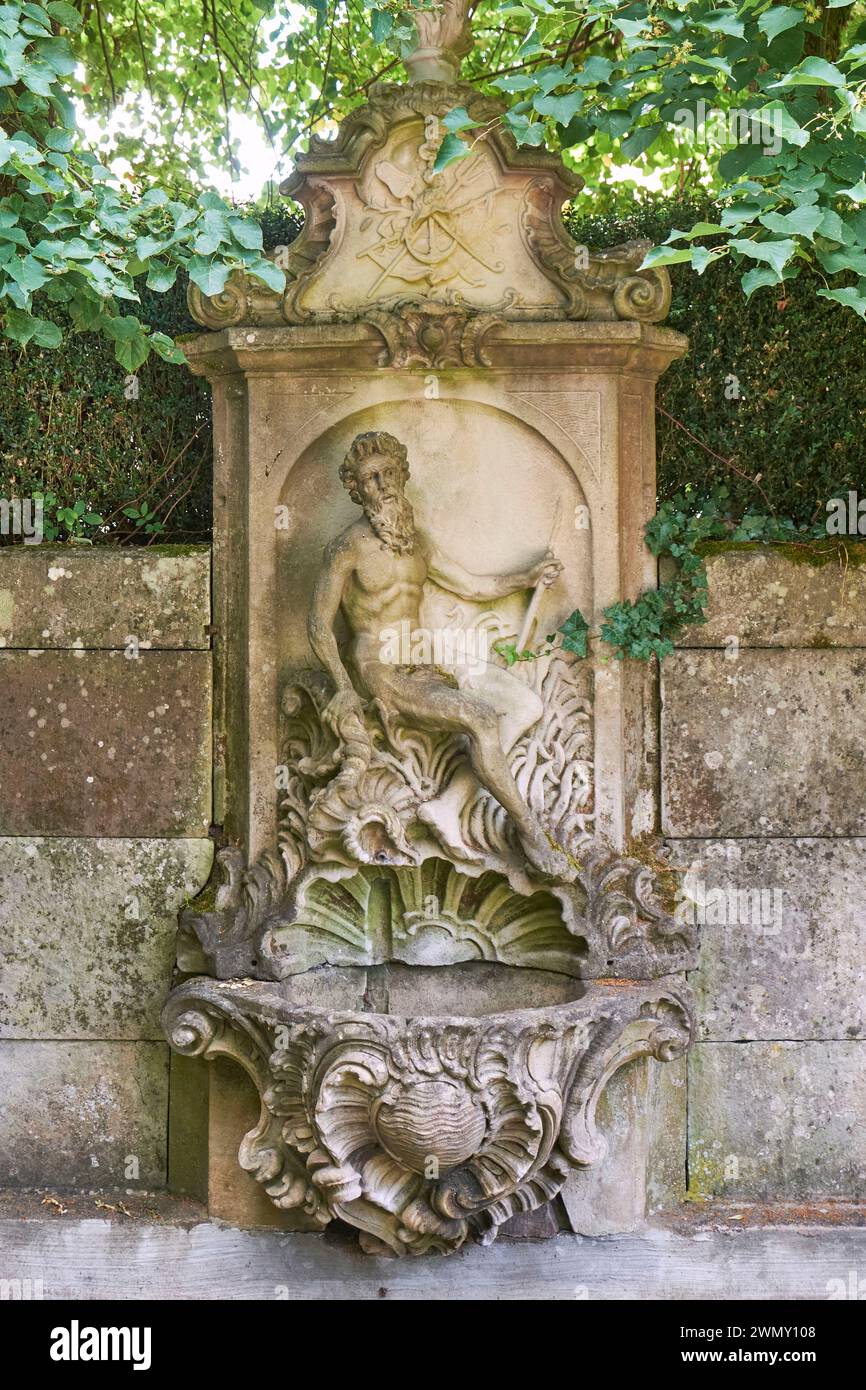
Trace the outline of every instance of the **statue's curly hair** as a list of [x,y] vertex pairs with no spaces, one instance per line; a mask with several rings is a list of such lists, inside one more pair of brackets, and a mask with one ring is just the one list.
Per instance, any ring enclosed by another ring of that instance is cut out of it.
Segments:
[[348,491],[353,502],[361,506],[361,499],[354,486],[358,464],[373,455],[378,454],[394,460],[399,465],[401,485],[405,485],[409,475],[407,448],[392,435],[383,431],[369,431],[357,435],[350,446],[340,467],[339,476],[343,485]]

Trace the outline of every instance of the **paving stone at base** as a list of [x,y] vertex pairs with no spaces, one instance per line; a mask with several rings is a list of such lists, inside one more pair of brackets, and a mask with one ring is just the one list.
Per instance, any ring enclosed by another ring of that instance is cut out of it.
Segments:
[[[315,1301],[566,1301],[571,1304],[601,1300],[816,1300],[856,1298],[866,1289],[866,1227],[704,1231],[700,1237],[659,1229],[595,1240],[565,1233],[547,1242],[499,1240],[489,1248],[468,1244],[451,1257],[375,1258],[361,1254],[355,1241],[340,1243],[327,1236],[240,1231],[203,1221],[191,1226],[144,1222],[66,1218],[25,1220],[0,1219],[0,1247],[4,1248],[7,1277],[37,1281],[44,1300],[113,1299]],[[792,1316],[784,1321],[808,1323],[808,1316]]]

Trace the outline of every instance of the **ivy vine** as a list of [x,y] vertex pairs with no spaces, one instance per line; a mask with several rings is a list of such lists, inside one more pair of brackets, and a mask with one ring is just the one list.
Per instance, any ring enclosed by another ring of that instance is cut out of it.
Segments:
[[[700,547],[714,541],[805,544],[819,539],[828,540],[824,522],[798,526],[793,520],[750,511],[738,521],[731,520],[729,490],[723,484],[704,497],[684,491],[663,503],[644,529],[647,546],[656,558],[669,557],[677,564],[675,574],[654,589],[643,591],[635,601],[619,601],[604,609],[598,637],[609,646],[615,659],[632,658],[638,660],[661,659],[673,651],[676,638],[688,627],[705,621],[708,590],[707,571]],[[547,647],[534,651],[518,651],[512,643],[496,643],[497,649],[509,665],[549,654],[556,645],[582,659],[586,657],[592,627],[578,608],[546,639]]]

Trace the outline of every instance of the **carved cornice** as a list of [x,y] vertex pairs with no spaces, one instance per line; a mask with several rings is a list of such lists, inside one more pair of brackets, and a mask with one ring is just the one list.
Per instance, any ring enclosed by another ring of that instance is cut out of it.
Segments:
[[[461,312],[430,304],[405,310],[407,315],[418,313],[422,329],[454,315],[445,348],[456,359],[455,341],[459,330],[462,365],[524,371],[530,361],[533,369],[572,373],[577,365],[604,371],[623,371],[655,378],[687,350],[688,340],[674,330],[634,321],[510,320],[500,312],[490,315]],[[432,369],[432,360],[442,352],[429,335],[407,326],[402,312],[370,315],[366,321],[289,326],[228,326],[218,333],[202,334],[183,344],[190,370],[216,378],[229,373],[263,374],[280,373],[307,375],[312,371],[339,374],[399,364],[404,349],[415,370]]]
[[560,1190],[571,1171],[601,1159],[606,1146],[594,1123],[597,1104],[611,1076],[639,1056],[671,1061],[687,1049],[693,1028],[692,999],[683,983],[593,988],[576,1004],[468,1018],[456,1016],[410,1017],[372,1013],[335,1013],[290,1007],[276,986],[197,979],[176,988],[163,1011],[163,1026],[171,1047],[186,1056],[234,1057],[254,1080],[261,1100],[261,1119],[241,1142],[239,1159],[280,1210],[302,1210],[321,1227],[339,1217],[397,1254],[453,1253],[470,1235],[488,1245],[509,1216],[541,1206]]
[[485,337],[492,327],[504,325],[506,320],[497,313],[472,313],[434,304],[405,305],[395,312],[368,310],[364,321],[371,324],[381,333],[385,346],[378,365],[398,368],[421,366],[431,369],[466,366],[492,366],[491,356],[484,346]]

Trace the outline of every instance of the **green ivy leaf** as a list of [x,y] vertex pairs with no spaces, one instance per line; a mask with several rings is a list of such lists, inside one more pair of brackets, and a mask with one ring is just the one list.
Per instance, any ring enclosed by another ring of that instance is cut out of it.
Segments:
[[838,67],[822,58],[816,57],[808,57],[782,79],[769,85],[768,90],[781,89],[798,86],[827,86],[845,88],[846,79]]
[[759,266],[745,273],[741,278],[741,283],[748,299],[758,288],[779,284],[779,277],[775,271],[766,266]]
[[779,136],[789,144],[801,147],[809,143],[810,133],[798,123],[787,106],[779,100],[775,100],[753,112],[753,120],[768,133]]
[[286,282],[285,272],[271,260],[261,257],[246,267],[247,273],[262,281],[271,289],[277,293],[281,293],[285,290]]
[[82,18],[79,12],[70,4],[62,0],[52,0],[46,6],[47,12],[58,24],[75,32],[79,31],[82,26]]
[[447,113],[442,122],[447,130],[455,134],[464,129],[477,128],[481,124],[470,117],[465,107],[456,107]]
[[152,332],[149,338],[150,345],[164,361],[176,364],[183,364],[187,360],[181,348],[166,334],[159,332]]
[[148,339],[140,322],[135,316],[113,316],[106,321],[106,332],[115,342],[115,358],[129,372],[133,372],[146,361],[150,351]]
[[562,645],[565,650],[574,653],[579,659],[584,659],[587,654],[587,642],[589,630],[589,625],[580,610],[575,609],[557,630],[562,636]]
[[35,332],[36,320],[27,310],[12,308],[7,310],[4,317],[3,326],[5,336],[24,345],[32,338]]
[[759,219],[762,225],[785,236],[801,235],[812,241],[822,221],[823,210],[812,206],[795,207],[791,212],[785,214],[773,213],[762,215]]
[[663,247],[655,247],[648,252],[641,264],[641,269],[646,269],[684,263],[690,263],[692,259],[692,248],[667,249]]
[[229,268],[224,264],[206,259],[200,256],[193,256],[190,260],[188,266],[188,273],[193,283],[207,296],[213,296],[222,292],[229,275]]
[[551,95],[537,96],[533,99],[533,107],[540,115],[552,117],[559,125],[566,126],[577,113],[583,104],[584,97],[582,92],[576,91],[560,97]]
[[628,160],[632,160],[646,151],[663,132],[665,127],[658,123],[637,128],[633,133],[624,140],[621,147],[622,153]]
[[148,288],[160,293],[171,289],[176,280],[177,272],[177,266],[167,264],[160,261],[152,261],[149,265],[145,282]]
[[453,162],[470,154],[469,148],[456,134],[448,133],[444,138],[439,148],[434,164],[434,172],[440,172]]
[[373,39],[377,43],[384,43],[392,34],[394,27],[394,16],[387,10],[373,10],[371,17],[371,26]]
[[821,297],[834,301],[854,310],[861,318],[866,319],[866,294],[858,287],[845,287],[836,289],[819,289],[817,293]]
[[730,242],[731,249],[744,256],[765,262],[775,270],[778,280],[782,279],[782,269],[794,254],[797,248],[794,240],[789,238],[759,241],[746,239],[735,239]]

